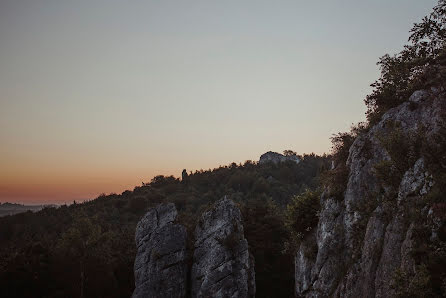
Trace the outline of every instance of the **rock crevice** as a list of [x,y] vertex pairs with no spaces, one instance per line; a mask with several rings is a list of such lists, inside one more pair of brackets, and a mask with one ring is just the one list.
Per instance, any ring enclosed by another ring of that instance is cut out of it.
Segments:
[[174,204],[164,204],[152,209],[141,219],[137,226],[135,238],[137,249],[137,254],[134,265],[135,277],[135,289],[132,297],[185,297],[186,293],[187,270],[186,229],[181,225],[175,223],[177,212]]
[[[244,236],[243,225],[240,210],[232,201],[225,198],[216,203],[213,207],[202,215],[196,227],[193,252],[193,262],[191,267],[187,265],[188,253],[186,246],[187,238],[186,229],[181,225],[175,222],[177,212],[173,204],[162,204],[152,209],[142,218],[137,227],[135,237],[137,249],[138,249],[134,267],[135,273],[135,290],[132,297],[255,297],[255,284],[254,261],[252,256],[249,252],[248,243]],[[189,283],[192,288],[188,291]]]
[[254,297],[255,292],[254,271],[254,264],[248,250],[248,243],[244,236],[243,226],[240,211],[232,201],[225,198],[217,202],[213,208],[203,214],[195,230],[195,235],[194,260],[191,273],[192,287],[192,297]]
[[[426,169],[425,161],[421,155],[411,157],[414,161],[403,174],[399,185],[391,187],[377,177],[375,165],[392,160],[391,153],[383,144],[383,139],[392,135],[392,129],[399,128],[400,137],[408,140],[415,136],[421,138],[423,142],[431,142],[431,138],[444,124],[444,111],[446,111],[446,102],[443,94],[434,94],[430,91],[417,91],[408,101],[390,110],[382,117],[381,121],[356,139],[351,147],[346,165],[349,169],[348,183],[342,200],[330,197],[326,191],[321,196],[321,210],[316,232],[308,236],[301,244],[295,258],[295,292],[297,297],[389,297],[393,296],[392,281],[396,269],[413,270],[413,261],[411,256],[413,228],[416,224],[407,211],[418,200],[428,193],[433,184],[432,177]],[[313,258],[305,257],[305,252],[317,243],[317,253]],[[417,103],[414,109],[412,102]]]

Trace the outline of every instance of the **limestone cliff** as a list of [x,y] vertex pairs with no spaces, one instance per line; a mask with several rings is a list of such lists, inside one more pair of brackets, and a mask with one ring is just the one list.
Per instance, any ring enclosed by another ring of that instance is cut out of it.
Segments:
[[[426,198],[435,182],[427,166],[427,155],[420,151],[422,144],[437,147],[436,137],[445,127],[446,102],[444,93],[435,89],[427,91],[416,91],[408,101],[388,111],[377,124],[356,139],[350,149],[347,165],[349,172],[348,182],[342,199],[331,197],[328,188],[321,197],[321,209],[317,228],[303,240],[295,258],[295,286],[296,296],[303,297],[392,297],[395,293],[392,284],[398,271],[415,275],[417,268],[413,256],[415,242],[414,231],[422,225],[428,226],[432,233],[429,241],[436,242],[436,232],[444,223],[444,219],[434,219],[433,204]],[[394,163],[392,154],[396,149],[407,153],[398,164]],[[403,169],[400,175],[394,174]],[[408,148],[391,148],[397,146]]]

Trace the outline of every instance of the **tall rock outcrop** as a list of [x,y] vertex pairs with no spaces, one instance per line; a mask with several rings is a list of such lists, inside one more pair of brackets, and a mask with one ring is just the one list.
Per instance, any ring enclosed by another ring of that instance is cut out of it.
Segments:
[[[347,165],[350,172],[346,189],[341,200],[330,196],[329,191],[325,191],[321,198],[321,208],[318,227],[303,240],[295,258],[295,277],[296,297],[390,297],[394,294],[392,284],[396,271],[401,270],[408,273],[416,271],[412,254],[414,243],[414,228],[421,224],[413,212],[422,217],[423,223],[434,212],[425,197],[435,182],[427,169],[425,156],[418,151],[419,143],[435,144],[435,136],[445,124],[446,103],[445,95],[437,90],[415,92],[408,101],[388,111],[376,125],[356,139],[350,149]],[[386,182],[379,178],[378,169],[390,164],[392,153],[388,146],[397,145],[393,137],[408,141],[418,137],[418,144],[406,142],[415,148],[403,148],[409,153],[401,159],[408,163],[401,177],[390,174]]]
[[136,231],[136,244],[138,248],[134,266],[135,276],[135,289],[132,297],[224,297],[243,298],[255,296],[255,284],[254,261],[248,250],[248,243],[244,236],[243,226],[240,211],[233,201],[224,198],[216,203],[213,208],[203,214],[195,230],[195,237],[192,268],[188,267],[186,244],[187,240],[186,229],[181,225],[175,222],[177,212],[173,204],[162,204],[150,210],[139,222]]
[[137,248],[137,253],[134,265],[135,279],[135,289],[133,295],[134,298],[151,297],[186,297],[187,274],[186,229],[182,226],[174,222],[177,216],[177,212],[173,203],[159,205],[155,208],[151,209],[141,220],[137,226],[135,239]]
[[248,248],[248,243],[244,236],[242,221],[240,211],[232,201],[225,198],[216,203],[212,209],[204,213],[199,221],[195,231],[195,241],[194,260],[191,275],[192,297],[255,297],[255,278],[253,258],[250,255]]

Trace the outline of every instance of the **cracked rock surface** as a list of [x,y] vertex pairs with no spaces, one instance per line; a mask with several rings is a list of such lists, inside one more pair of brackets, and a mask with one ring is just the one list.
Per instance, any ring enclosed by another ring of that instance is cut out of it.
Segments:
[[133,294],[134,298],[151,297],[255,297],[255,283],[254,260],[248,249],[248,243],[244,236],[241,214],[239,208],[230,200],[224,198],[216,203],[212,208],[203,214],[196,228],[192,265],[188,265],[187,236],[185,227],[175,222],[177,211],[174,204],[162,204],[149,210],[138,224],[135,237],[137,248],[137,253],[134,265],[135,281],[135,289]]
[[225,198],[216,203],[212,209],[204,213],[199,221],[195,231],[194,259],[191,274],[192,297],[255,297],[255,282],[254,263],[248,249],[248,243],[244,236],[242,221],[240,211],[232,201]]
[[400,269],[406,272],[414,272],[414,264],[411,254],[413,243],[413,228],[417,225],[407,212],[428,193],[433,184],[431,177],[425,166],[425,161],[422,156],[415,156],[415,162],[404,174],[396,190],[396,194],[389,195],[389,189],[374,175],[374,166],[383,161],[389,160],[390,156],[379,139],[389,134],[391,128],[390,123],[398,123],[404,138],[409,138],[423,129],[422,141],[432,143],[432,137],[444,124],[446,105],[445,95],[434,91],[422,91],[414,92],[409,101],[387,111],[380,121],[367,132],[356,139],[350,149],[349,156],[346,164],[350,171],[347,186],[342,200],[337,200],[324,192],[321,197],[321,210],[317,229],[302,242],[295,258],[295,292],[297,297],[393,297],[392,280],[396,269]]
[[186,240],[187,236],[185,227],[174,222],[177,215],[177,211],[173,203],[168,204],[162,204],[148,211],[137,225],[135,238],[137,249],[137,253],[134,265],[135,281],[135,289],[133,293],[133,298],[146,297],[186,297],[187,273],[187,267],[186,260],[187,256],[186,245]]

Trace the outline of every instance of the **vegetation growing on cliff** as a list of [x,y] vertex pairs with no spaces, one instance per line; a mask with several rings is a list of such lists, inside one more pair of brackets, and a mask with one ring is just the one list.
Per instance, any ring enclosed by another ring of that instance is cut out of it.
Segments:
[[[338,133],[332,137],[333,146],[332,151],[334,158],[338,157],[337,166],[343,166],[348,156],[348,150],[356,137],[378,122],[384,113],[408,100],[414,91],[433,88],[445,88],[446,74],[446,0],[440,0],[434,8],[431,14],[423,18],[421,22],[415,23],[410,32],[408,43],[402,51],[392,56],[388,54],[382,56],[377,64],[380,66],[381,72],[380,78],[370,85],[373,89],[364,101],[367,107],[367,122],[352,126],[350,132]],[[341,176],[345,176],[344,172]]]
[[290,240],[296,244],[315,228],[319,220],[320,200],[321,191],[319,189],[315,190],[311,190],[307,189],[306,191],[293,197],[287,207],[286,216],[286,225],[291,232],[291,238]]
[[392,56],[387,54],[380,58],[379,64],[381,71],[381,75],[379,79],[372,84],[373,90],[371,94],[366,97],[365,102],[367,109],[367,118],[371,124],[376,123],[385,112],[391,108],[397,106],[408,99],[414,91],[434,87],[444,87],[446,75],[446,52],[445,48],[446,36],[446,0],[440,0],[429,16],[424,17],[420,23],[416,23],[410,31],[409,42],[400,53]]
[[[375,175],[386,189],[387,199],[395,205],[399,187],[404,175],[420,157],[424,157],[428,178],[434,182],[430,192],[421,199],[409,205],[406,216],[417,223],[413,238],[416,244],[413,253],[416,269],[412,271],[396,270],[394,277],[393,284],[396,297],[439,297],[446,296],[446,278],[444,274],[444,267],[446,263],[445,245],[446,241],[445,224],[446,214],[444,206],[446,199],[444,192],[446,186],[445,161],[446,135],[444,127],[427,140],[422,124],[417,131],[409,134],[396,122],[386,124],[386,133],[378,137],[378,141],[389,157],[374,165]],[[367,122],[360,125],[362,129],[353,128],[350,132],[337,134],[332,138],[333,144],[332,153],[335,160],[335,167],[324,174],[323,184],[331,197],[342,198],[344,193],[349,173],[346,164],[350,148],[355,138],[362,135],[381,120],[384,113],[408,100],[416,90],[427,90],[432,94],[444,96],[446,73],[446,0],[439,0],[432,13],[420,22],[414,25],[410,32],[409,42],[400,53],[392,56],[384,55],[378,63],[381,69],[381,77],[372,84],[373,90],[365,99],[367,110]],[[408,107],[411,111],[417,108],[417,103],[411,101]],[[440,111],[444,121],[446,117],[445,111]]]

